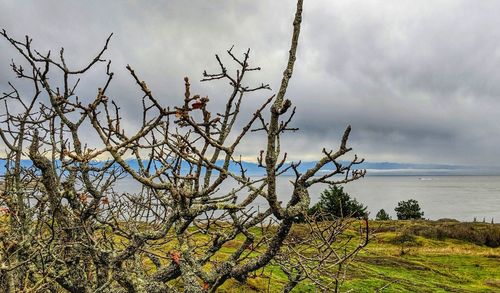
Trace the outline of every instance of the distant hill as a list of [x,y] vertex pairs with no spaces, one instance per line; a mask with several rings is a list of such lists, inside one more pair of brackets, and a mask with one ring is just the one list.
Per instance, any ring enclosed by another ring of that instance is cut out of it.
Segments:
[[[500,175],[500,167],[484,166],[470,166],[460,165],[438,164],[423,164],[407,163],[385,162],[365,162],[354,167],[356,169],[367,169],[367,176],[408,175],[422,176],[429,175]],[[252,162],[243,162],[242,164],[248,176],[261,176],[265,174],[265,169]],[[315,165],[317,161],[307,161],[300,164],[298,168],[298,172],[304,172]],[[334,165],[329,163],[319,171],[325,173],[336,168]],[[5,174],[6,164],[6,160],[0,160],[0,175]],[[241,168],[235,163],[230,163],[230,170],[237,172]],[[23,160],[22,165],[27,168],[33,165],[30,160]],[[134,160],[127,161],[134,169],[138,169],[138,163]],[[293,171],[289,170],[283,175],[294,175]],[[95,162],[93,164],[99,165],[103,162]],[[216,163],[222,166],[222,160]],[[290,162],[284,165],[289,166]],[[342,162],[341,163],[346,164],[349,162]],[[187,170],[187,166],[182,167]]]

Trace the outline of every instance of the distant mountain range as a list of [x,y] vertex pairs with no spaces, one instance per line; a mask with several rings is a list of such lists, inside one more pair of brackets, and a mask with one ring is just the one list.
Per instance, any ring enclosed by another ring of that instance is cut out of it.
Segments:
[[[365,162],[355,166],[355,169],[367,169],[367,176],[404,176],[412,175],[416,176],[441,175],[500,175],[500,167],[484,166],[446,165],[448,164],[424,164],[406,163],[384,162]],[[252,162],[243,162],[243,166],[248,176],[261,176],[265,174],[265,169]],[[298,172],[304,172],[315,165],[317,161],[301,162],[298,168]],[[317,174],[325,173],[336,168],[330,163],[323,167]],[[5,160],[0,160],[0,175],[5,174]],[[230,169],[236,172],[241,169],[236,163],[230,163]],[[134,169],[138,169],[138,163],[134,160],[127,161]],[[22,166],[27,167],[32,165],[31,160],[22,160]],[[294,175],[293,171],[290,170],[283,175]],[[183,169],[187,170],[187,166],[183,166]],[[99,166],[99,162],[93,162]],[[218,162],[219,166],[223,162]],[[345,164],[348,162],[339,162]]]
[[[385,176],[392,175],[407,176],[412,175],[416,176],[435,175],[500,175],[500,167],[499,167],[452,165],[442,164],[424,164],[406,163],[384,162],[365,162],[355,166],[354,169],[367,169],[367,176]],[[254,163],[246,162],[242,164],[250,176],[261,175],[265,175],[265,169],[260,167]],[[303,172],[312,167],[318,162],[315,161],[311,161],[307,162],[302,162],[298,168],[299,172]],[[325,173],[336,168],[334,165],[330,163],[323,167],[318,174]],[[293,171],[291,170],[284,174],[287,175],[293,175]],[[340,163],[346,164],[349,162],[341,162]]]

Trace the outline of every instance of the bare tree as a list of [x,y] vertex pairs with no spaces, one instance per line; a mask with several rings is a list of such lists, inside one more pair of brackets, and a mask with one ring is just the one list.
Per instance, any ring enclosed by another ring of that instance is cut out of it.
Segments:
[[[345,277],[346,269],[357,253],[368,244],[370,238],[368,218],[366,214],[357,228],[355,224],[357,220],[353,217],[337,218],[325,222],[325,217],[333,217],[320,212],[312,215],[304,214],[304,225],[295,225],[286,239],[279,253],[273,261],[278,264],[283,272],[287,275],[289,282],[284,288],[283,292],[290,292],[300,281],[309,280],[315,287],[323,292],[339,292]],[[356,228],[360,230],[358,234],[345,233],[346,230],[352,230]]]
[[[291,244],[289,234],[296,220],[310,205],[309,186],[320,183],[336,184],[349,182],[364,176],[364,172],[352,168],[361,161],[356,158],[344,166],[337,160],[352,149],[347,146],[350,127],[346,128],[339,147],[334,150],[323,149],[322,157],[315,166],[303,173],[299,173],[300,162],[288,162],[280,144],[282,134],[293,129],[290,124],[296,110],[285,96],[293,70],[299,38],[303,0],[298,0],[288,61],[278,92],[267,99],[246,122],[241,122],[240,107],[247,93],[269,89],[268,85],[249,86],[244,81],[245,76],[261,69],[249,64],[249,50],[240,58],[230,49],[227,53],[239,70],[231,74],[217,55],[218,73],[203,72],[203,81],[228,80],[232,91],[220,113],[208,111],[209,98],[190,93],[190,81],[186,77],[184,98],[178,106],[165,107],[130,65],[126,67],[140,91],[143,115],[137,131],[123,130],[120,107],[107,93],[113,78],[111,62],[104,59],[111,35],[96,56],[85,66],[76,70],[67,65],[63,48],[58,54],[42,53],[32,47],[32,39],[15,40],[4,30],[0,33],[23,57],[25,66],[12,62],[11,68],[18,77],[32,84],[32,95],[22,92],[12,83],[0,99],[3,103],[0,135],[6,150],[3,154],[5,165],[0,201],[2,228],[0,232],[0,284],[9,292],[155,292],[182,290],[189,292],[213,292],[228,279],[244,280],[277,258],[286,273],[298,265],[277,257],[280,251],[289,251],[307,242]],[[255,152],[266,177],[250,178],[237,152],[242,139],[251,131],[260,132],[266,136],[265,150]],[[76,94],[80,78],[100,63],[106,63],[105,78],[92,99],[82,99]],[[288,171],[294,171],[293,190],[285,204],[278,200],[277,178]],[[314,238],[324,243],[321,262],[333,255],[335,238],[322,239],[324,233]],[[140,187],[137,192],[118,192],[116,186],[123,179],[136,181]],[[300,278],[292,278],[285,291],[310,274],[310,269],[300,268]],[[351,253],[336,256],[335,266],[342,263],[362,247],[357,245]],[[318,177],[318,170],[332,162],[337,169]],[[100,141],[92,145],[87,144],[84,137],[91,131]],[[257,198],[263,198],[268,206],[257,210],[254,203]],[[223,181],[235,187],[227,193],[220,190]],[[336,234],[343,232],[343,226],[331,224]],[[220,251],[230,244],[234,247],[229,254]],[[314,222],[308,227],[322,228]],[[269,117],[262,114],[269,110]]]

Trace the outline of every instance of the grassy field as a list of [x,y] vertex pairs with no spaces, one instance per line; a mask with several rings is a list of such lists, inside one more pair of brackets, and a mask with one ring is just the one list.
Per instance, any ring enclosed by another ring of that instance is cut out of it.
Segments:
[[[462,223],[449,220],[446,221],[369,221],[373,231],[370,243],[347,267],[340,292],[500,292],[500,224],[480,223]],[[277,266],[269,265],[252,276],[244,284],[230,279],[217,292],[281,292],[288,279]],[[236,250],[243,238],[239,237],[224,246],[216,257],[223,259]],[[293,292],[319,292],[314,285],[305,281],[297,286]],[[300,224],[295,230],[300,231]],[[207,241],[201,237],[199,241]]]
[[[371,242],[347,268],[345,279],[340,292],[429,292],[500,292],[500,248],[498,244],[500,237],[500,225],[485,223],[460,223],[452,221],[386,221],[382,222],[372,222],[372,226],[376,228]],[[262,277],[250,278],[246,284],[231,282],[221,288],[220,292],[280,292],[286,280],[285,276],[277,267],[269,266],[264,271]],[[314,286],[306,282],[297,286],[293,292],[317,292]]]

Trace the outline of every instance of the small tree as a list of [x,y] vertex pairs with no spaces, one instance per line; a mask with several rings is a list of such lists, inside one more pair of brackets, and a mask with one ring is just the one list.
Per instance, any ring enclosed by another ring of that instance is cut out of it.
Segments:
[[383,221],[387,220],[391,220],[391,217],[386,212],[384,209],[381,209],[376,215],[376,220],[379,220]]
[[367,207],[360,203],[355,198],[351,198],[349,194],[343,191],[343,186],[331,185],[321,193],[320,201],[313,206],[309,211],[309,215],[316,214],[321,214],[321,218],[328,220],[330,220],[335,217],[339,218],[346,217],[354,217],[359,218],[364,216]]
[[421,211],[418,201],[414,200],[415,199],[411,199],[407,201],[400,201],[395,209],[397,216],[398,220],[403,220],[420,219],[422,218],[424,214],[425,213]]

